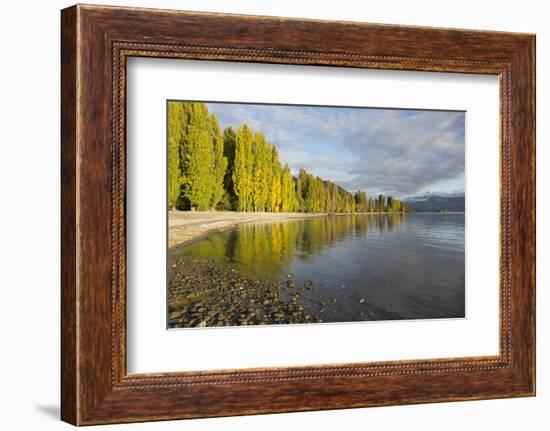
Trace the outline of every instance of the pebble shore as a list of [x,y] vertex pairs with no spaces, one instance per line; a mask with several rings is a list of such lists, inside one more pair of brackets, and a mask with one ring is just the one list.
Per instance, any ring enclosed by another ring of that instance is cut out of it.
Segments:
[[269,279],[253,280],[240,275],[237,269],[208,260],[196,259],[191,257],[181,256],[169,268],[169,306],[168,328],[211,327],[305,323],[321,323],[323,320],[313,315],[298,302],[300,294],[295,287],[291,279],[285,281]]

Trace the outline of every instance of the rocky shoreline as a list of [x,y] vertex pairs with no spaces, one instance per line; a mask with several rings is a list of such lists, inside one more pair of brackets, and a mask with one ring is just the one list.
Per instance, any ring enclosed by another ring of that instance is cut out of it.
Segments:
[[[307,323],[321,323],[323,320],[314,315],[299,303],[300,294],[291,279],[285,281],[269,279],[250,279],[239,274],[238,269],[214,261],[182,256],[172,260],[169,270],[168,328],[210,327]],[[311,290],[313,285],[308,285],[304,287]]]
[[[183,256],[172,253],[169,260],[168,283],[168,329],[189,328],[286,324],[325,323],[383,320],[401,320],[399,314],[381,309],[359,295],[351,301],[360,308],[352,312],[349,308],[349,298],[345,292],[338,296],[322,294],[317,286],[310,280],[300,283],[290,273],[282,279],[264,278],[250,278],[239,273],[238,266],[215,260]],[[337,309],[341,309],[345,307],[346,318],[338,318]]]

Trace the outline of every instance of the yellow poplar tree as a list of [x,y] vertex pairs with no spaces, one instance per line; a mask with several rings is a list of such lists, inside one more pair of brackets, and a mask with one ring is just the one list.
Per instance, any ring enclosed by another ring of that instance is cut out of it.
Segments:
[[290,212],[298,210],[297,204],[295,188],[294,181],[291,174],[288,164],[285,164],[282,175],[281,188],[281,210],[284,212]]
[[253,186],[252,195],[254,211],[265,211],[269,198],[269,189],[271,185],[271,149],[264,136],[261,132],[256,132],[254,139],[253,150],[253,156],[254,160],[253,167]]
[[182,173],[182,196],[188,200],[192,209],[204,210],[210,207],[211,202],[213,179],[212,171],[213,161],[213,147],[210,132],[208,111],[205,104],[201,103],[188,103],[183,107],[189,109],[189,119],[186,133],[182,140],[180,152]]
[[270,210],[273,212],[277,212],[281,209],[282,193],[282,176],[281,167],[277,150],[273,145],[271,154],[272,174],[271,188],[270,193]]
[[253,156],[252,152],[253,138],[252,132],[248,125],[244,124],[238,128],[235,144],[235,156],[233,170],[233,179],[234,191],[237,198],[237,211],[248,211],[251,209],[253,180]]
[[224,195],[224,178],[228,163],[227,159],[224,155],[224,143],[222,133],[217,119],[214,113],[209,117],[210,123],[210,128],[213,147],[213,163],[211,176],[213,176],[212,181],[212,186],[211,207],[215,208],[222,199]]

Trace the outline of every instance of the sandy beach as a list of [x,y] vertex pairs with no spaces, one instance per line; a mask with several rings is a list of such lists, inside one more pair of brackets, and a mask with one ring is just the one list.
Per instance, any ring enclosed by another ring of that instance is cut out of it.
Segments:
[[224,230],[245,223],[257,223],[279,221],[325,216],[325,213],[286,213],[252,212],[214,211],[175,211],[169,211],[168,220],[169,235],[168,236],[168,248],[172,247],[200,237],[210,232]]

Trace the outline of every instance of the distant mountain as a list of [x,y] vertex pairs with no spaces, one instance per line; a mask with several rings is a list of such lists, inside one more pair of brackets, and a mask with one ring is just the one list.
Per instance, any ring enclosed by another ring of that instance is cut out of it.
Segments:
[[465,212],[465,199],[464,195],[456,195],[450,196],[436,195],[434,194],[408,198],[404,200],[405,204],[409,206],[413,211],[420,212],[442,212],[446,211],[453,212]]

